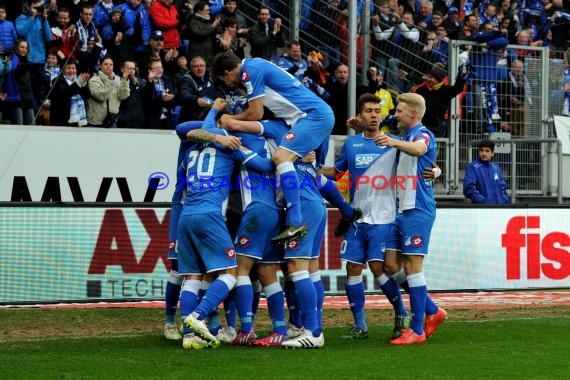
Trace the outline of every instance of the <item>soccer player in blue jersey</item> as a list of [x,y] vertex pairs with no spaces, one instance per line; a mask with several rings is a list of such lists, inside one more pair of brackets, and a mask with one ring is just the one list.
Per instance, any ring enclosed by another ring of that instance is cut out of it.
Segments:
[[333,168],[322,168],[321,173],[331,178],[338,177],[338,174],[348,170],[350,182],[350,198],[353,206],[362,209],[362,217],[349,227],[341,246],[340,255],[341,259],[346,262],[347,279],[345,289],[354,319],[354,325],[342,339],[363,339],[369,337],[365,317],[365,291],[362,276],[363,266],[367,263],[382,291],[394,308],[395,320],[393,338],[399,336],[402,330],[409,327],[409,318],[403,302],[397,282],[391,276],[399,271],[396,251],[385,249],[396,214],[396,196],[394,187],[397,149],[377,145],[375,139],[380,133],[381,108],[376,97],[372,94],[364,94],[358,98],[358,116],[348,120],[349,125],[356,123],[364,128],[362,133],[348,137]]
[[[428,252],[431,230],[435,220],[436,210],[431,181],[418,180],[425,169],[431,167],[436,158],[437,148],[434,135],[420,122],[426,110],[424,97],[413,93],[405,93],[398,96],[395,116],[398,122],[398,127],[407,130],[404,139],[397,139],[385,134],[379,134],[375,139],[380,146],[393,147],[400,151],[397,169],[397,175],[405,179],[397,188],[399,202],[395,225],[400,241],[409,290],[412,317],[411,328],[403,331],[401,336],[390,341],[391,344],[401,345],[425,343],[426,337],[431,336],[447,316],[446,311],[433,303],[427,293],[427,285],[423,271],[423,261]],[[426,318],[424,331],[424,316]]]
[[[309,228],[307,234],[303,237],[297,237],[287,240],[284,257],[287,262],[287,271],[293,283],[297,307],[301,314],[301,320],[304,331],[299,335],[283,342],[282,346],[288,348],[321,348],[324,344],[324,338],[322,328],[322,306],[324,299],[324,290],[318,269],[318,261],[322,240],[326,225],[326,208],[319,190],[319,186],[327,186],[327,183],[317,183],[316,166],[312,163],[307,163],[297,160],[294,164],[298,175],[302,215]],[[282,184],[286,187],[291,184]]]
[[[230,179],[236,163],[242,163],[261,172],[270,172],[274,170],[271,161],[260,157],[245,147],[233,150],[223,148],[235,148],[241,145],[238,138],[231,136],[223,136],[225,131],[219,130],[221,134],[209,134],[206,138],[208,143],[198,144],[189,151],[182,167],[186,177],[187,194],[179,222],[178,237],[179,271],[186,278],[181,296],[181,313],[186,327],[192,329],[199,337],[194,336],[187,330],[182,344],[186,348],[204,348],[202,338],[212,346],[218,346],[219,342],[206,325],[205,320],[236,284],[236,269],[237,265],[234,246],[224,220],[224,215],[230,188]],[[202,273],[217,273],[218,277],[211,283],[198,305],[197,296],[200,286],[200,280]],[[220,107],[215,104],[205,120],[203,125],[215,125],[215,118]],[[195,130],[197,137],[202,130]]]
[[[178,220],[183,206],[185,193],[184,176],[178,176],[172,198],[169,222],[169,243],[167,259],[170,261],[171,269],[168,276],[165,293],[165,319],[164,336],[170,340],[182,340],[176,320],[176,312],[182,285],[184,278],[178,272],[178,257],[175,250],[177,236]],[[183,161],[187,152],[194,144],[194,142],[188,141],[186,135],[190,130],[202,127],[202,122],[191,121],[181,124],[179,136],[181,140],[179,147],[177,163],[177,168]]]
[[292,185],[283,187],[287,208],[287,228],[272,239],[276,241],[284,241],[307,233],[307,228],[302,222],[298,179],[293,163],[311,151],[317,151],[317,165],[322,166],[326,157],[330,132],[334,124],[334,116],[330,107],[301,83],[298,79],[268,61],[258,58],[253,58],[241,60],[232,53],[224,52],[215,57],[212,65],[213,75],[229,86],[243,84],[247,92],[248,107],[243,113],[236,115],[223,115],[221,119],[229,119],[254,121],[262,119],[265,105],[277,118],[283,119],[291,128],[281,141],[279,148],[272,157],[282,182],[287,181]]

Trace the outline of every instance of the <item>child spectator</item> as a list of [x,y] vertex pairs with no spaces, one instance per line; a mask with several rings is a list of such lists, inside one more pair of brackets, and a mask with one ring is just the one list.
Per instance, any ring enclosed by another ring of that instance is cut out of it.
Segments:
[[510,201],[507,193],[508,185],[499,166],[492,161],[495,144],[491,141],[486,140],[478,144],[478,152],[479,158],[467,165],[463,185],[463,194],[475,204],[506,204]]
[[17,39],[17,35],[16,30],[14,24],[10,21],[6,20],[7,14],[5,5],[0,4],[0,53],[2,52],[6,53],[10,51],[15,43]]

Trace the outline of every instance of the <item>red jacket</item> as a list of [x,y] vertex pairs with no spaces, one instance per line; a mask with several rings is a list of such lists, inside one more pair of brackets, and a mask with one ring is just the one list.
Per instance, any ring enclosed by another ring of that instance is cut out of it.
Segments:
[[162,0],[157,0],[149,7],[148,12],[149,16],[155,28],[162,31],[164,36],[164,49],[171,49],[173,48],[178,49],[180,45],[180,36],[177,28],[179,23],[178,18],[178,12],[173,3],[167,6]]

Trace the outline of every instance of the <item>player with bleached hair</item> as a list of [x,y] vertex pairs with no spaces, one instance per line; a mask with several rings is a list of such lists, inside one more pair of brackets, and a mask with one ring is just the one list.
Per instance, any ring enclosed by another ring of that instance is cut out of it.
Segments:
[[390,341],[391,344],[399,345],[420,344],[425,342],[427,337],[431,336],[446,318],[447,312],[433,303],[427,292],[427,285],[423,271],[423,261],[428,252],[431,230],[435,221],[436,211],[431,181],[417,181],[413,184],[413,179],[421,176],[425,169],[430,167],[436,158],[437,148],[434,136],[421,122],[426,109],[424,97],[413,93],[405,93],[398,96],[395,116],[399,127],[406,131],[404,138],[400,139],[384,134],[376,135],[375,140],[378,145],[396,148],[399,152],[399,157],[396,175],[406,177],[404,185],[397,188],[399,203],[395,226],[395,230],[404,263],[404,268],[408,283],[412,316],[411,328],[403,331],[401,336]]

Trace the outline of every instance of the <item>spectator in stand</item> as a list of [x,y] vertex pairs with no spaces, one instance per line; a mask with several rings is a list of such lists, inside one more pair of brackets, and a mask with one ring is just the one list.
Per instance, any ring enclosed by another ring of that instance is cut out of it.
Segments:
[[497,12],[495,3],[491,2],[488,2],[484,8],[484,12],[479,15],[479,23],[482,25],[488,22],[490,22],[493,26],[498,27],[500,22],[496,15]]
[[175,75],[173,77],[173,83],[177,94],[181,93],[180,92],[180,85],[181,79],[184,75],[189,74],[189,70],[188,61],[187,57],[183,55],[179,55],[177,58],[177,71]]
[[371,18],[372,29],[374,34],[373,51],[376,67],[380,72],[384,73],[387,66],[387,62],[390,57],[387,53],[391,50],[389,41],[394,31],[394,27],[399,23],[400,17],[397,13],[395,14],[391,12],[389,0],[382,0],[374,15]]
[[[121,101],[128,98],[130,93],[129,81],[123,79],[119,76],[115,75],[113,61],[110,56],[105,56],[101,62],[101,69],[97,74],[90,78],[88,84],[90,95],[88,102],[87,115],[88,125],[92,127],[107,127],[116,128],[116,119],[118,114]],[[109,117],[114,118],[113,122],[106,125],[106,121]]]
[[163,73],[167,74],[169,77],[173,75],[177,72],[177,66],[176,59],[179,53],[177,49],[163,49],[164,41],[163,32],[159,30],[153,31],[148,45],[145,49],[138,62],[138,67],[140,68],[147,67],[151,59],[156,58],[160,59],[162,61]]
[[[437,31],[428,31],[426,34],[426,45],[422,49],[420,56],[420,60],[422,64],[428,63],[430,68],[427,70],[421,70],[425,72],[424,73],[430,69],[432,64],[439,62],[446,64],[448,45],[446,40],[439,37]],[[422,78],[423,80],[423,75],[418,76],[415,72],[411,75],[406,78],[416,83]],[[419,68],[419,62],[418,65]]]
[[214,93],[214,85],[212,81],[207,75],[207,66],[204,58],[197,56],[192,59],[190,63],[190,70],[189,74],[182,76],[180,82],[180,91],[178,94],[178,101],[182,107],[179,122],[183,122],[193,120],[203,120],[206,115],[204,111],[213,103]]
[[335,66],[341,62],[340,55],[340,49],[339,40],[336,31],[337,27],[334,21],[338,19],[341,15],[343,8],[340,0],[322,0],[317,5],[311,16],[311,34],[317,43],[316,46],[323,55],[323,61],[322,63],[324,67]]
[[465,16],[463,28],[458,33],[457,39],[462,40],[471,40],[475,34],[479,32],[479,20],[476,15],[472,14]]
[[7,14],[5,5],[0,5],[0,53],[7,53],[11,50],[15,43],[18,37],[17,36],[16,28],[12,22],[8,20],[6,20]]
[[194,6],[194,13],[191,18],[188,25],[190,41],[189,51],[188,55],[189,59],[198,56],[202,57],[207,62],[208,66],[212,62],[214,55],[216,30],[220,24],[221,20],[220,16],[216,16],[212,22],[210,15],[210,7],[207,1],[199,1]]
[[50,99],[47,98],[50,92],[51,85],[60,75],[61,71],[57,50],[53,48],[47,53],[46,62],[44,68],[44,80],[42,83],[42,87],[41,92],[45,99],[43,103],[39,108],[36,115],[36,124],[41,125],[50,125],[50,118],[51,120],[50,112],[51,104]]
[[269,7],[261,6],[259,9],[258,21],[250,28],[249,37],[251,49],[251,56],[263,58],[271,61],[277,59],[277,48],[284,47],[285,45],[285,38],[281,27],[282,23],[281,18],[272,19]]
[[82,73],[78,76],[75,59],[71,58],[63,63],[62,71],[62,75],[54,81],[50,97],[50,125],[55,126],[83,126],[87,125],[86,109],[83,96],[87,96],[86,92],[88,91],[87,86],[90,75],[89,73]]
[[0,123],[3,119],[3,115],[5,107],[5,103],[7,96],[5,88],[6,76],[10,72],[11,68],[11,59],[12,59],[11,55],[11,51],[9,54],[3,54],[3,56],[0,60]]
[[246,39],[249,32],[248,24],[245,18],[237,8],[237,1],[233,0],[226,0],[224,3],[224,8],[220,11],[221,25],[227,19],[233,17],[237,25],[237,34],[240,38],[244,38]]
[[[334,70],[334,76],[330,78],[329,83],[325,84],[325,89],[329,94],[328,98],[324,99],[330,106],[334,113],[335,122],[332,130],[331,135],[347,135],[347,128],[346,121],[348,118],[348,84],[349,78],[347,65],[341,64]],[[357,97],[364,93],[368,89],[358,86],[357,91]]]
[[144,115],[141,96],[142,88],[140,79],[136,76],[137,70],[136,65],[134,60],[127,60],[122,63],[121,71],[123,80],[128,82],[129,88],[129,96],[121,101],[117,123],[117,128],[141,128],[144,124]]
[[59,8],[57,14],[57,24],[51,28],[52,39],[51,40],[51,46],[57,49],[57,53],[60,59],[65,59],[73,55],[78,39],[77,29],[75,24],[70,24],[70,13],[68,8]]
[[388,61],[389,72],[388,79],[388,85],[394,88],[401,92],[406,90],[409,85],[408,81],[405,79],[407,75],[417,64],[417,57],[423,46],[418,42],[420,37],[420,32],[414,24],[413,17],[413,13],[409,12],[404,12],[402,16],[402,22],[397,26],[391,40],[392,44],[391,58]]
[[13,124],[20,125],[34,125],[34,111],[33,106],[34,100],[32,86],[30,79],[30,73],[32,65],[28,59],[28,42],[24,39],[18,39],[13,50],[14,52],[11,59],[11,70],[8,72],[6,80],[6,90],[7,96],[5,101],[7,108],[11,113],[11,120]]
[[435,31],[438,27],[443,26],[443,23],[444,19],[443,14],[439,11],[434,11],[433,13],[430,21],[425,28],[427,30],[431,31]]
[[[43,78],[43,69],[45,62],[47,50],[46,47],[51,40],[51,31],[49,23],[47,20],[48,14],[48,9],[43,6],[43,0],[29,0],[29,6],[27,11],[17,17],[15,24],[17,33],[20,38],[24,38],[27,42],[28,47],[32,47],[26,55],[26,60],[29,64],[28,70],[29,80],[31,83],[33,91],[32,108],[43,103],[44,100],[41,95],[40,91]],[[43,10],[41,14],[38,13],[38,9]]]
[[116,73],[119,73],[119,69],[124,61],[127,59],[133,59],[132,54],[132,46],[128,38],[125,37],[129,27],[124,23],[123,16],[123,12],[119,9],[115,9],[110,12],[110,22],[103,27],[102,34],[103,46],[106,50],[107,54],[111,56],[113,60]]
[[150,18],[149,17],[147,11],[141,3],[141,0],[126,0],[124,4],[120,5],[119,7],[123,12],[124,21],[129,28],[127,32],[127,36],[135,50],[135,58],[139,63],[139,67],[147,67],[140,64],[144,61],[141,57],[145,55],[145,46],[148,45],[152,30]]
[[501,126],[503,130],[511,132],[512,136],[525,137],[524,118],[525,110],[532,105],[532,91],[528,80],[524,72],[524,63],[520,60],[514,60],[511,65],[511,69],[508,73],[506,78],[499,84],[498,89],[502,114],[501,115]]
[[419,94],[424,98],[426,106],[429,112],[425,114],[422,121],[424,126],[431,130],[435,137],[446,137],[448,122],[450,101],[455,97],[465,90],[465,78],[467,74],[467,68],[463,66],[453,85],[449,85],[447,77],[447,73],[443,64],[437,62],[433,67],[428,74],[426,80],[412,89],[412,92]]
[[463,195],[475,204],[508,204],[510,199],[507,193],[508,185],[499,166],[493,162],[494,150],[495,144],[491,141],[486,140],[478,143],[478,152],[479,158],[467,165],[463,185]]
[[148,10],[149,17],[155,27],[163,32],[164,40],[163,49],[174,49],[178,50],[180,46],[180,35],[178,30],[179,20],[178,12],[174,4],[174,0],[155,0]]
[[471,117],[468,119],[474,119],[479,127],[483,126],[481,133],[493,133],[496,129],[495,122],[501,118],[498,112],[497,92],[496,89],[497,83],[504,78],[505,74],[497,68],[497,64],[504,55],[504,49],[509,42],[506,35],[507,31],[501,32],[493,27],[492,23],[487,23],[481,26],[481,31],[473,35],[472,40],[486,45],[473,47],[470,54],[470,61],[475,73],[472,91],[474,95],[472,99],[467,99],[477,114],[475,118]]
[[[77,68],[79,72],[88,72],[93,75],[96,71],[96,68],[102,48],[102,40],[92,21],[93,17],[93,7],[88,3],[82,3],[80,10],[80,17],[76,24],[76,29],[78,41],[75,46],[75,51],[74,55],[78,62],[78,66]],[[98,46],[89,46],[91,42],[93,42]]]
[[111,11],[113,11],[114,7],[113,0],[99,0],[93,8],[94,13],[93,18],[93,22],[96,27],[101,32],[105,26],[110,22]]
[[451,6],[448,10],[447,17],[443,21],[443,25],[447,31],[450,39],[458,39],[459,32],[462,27],[462,23],[459,19],[458,7]]
[[246,40],[245,37],[239,37],[237,33],[238,26],[234,18],[225,18],[222,24],[222,32],[216,36],[215,50],[216,54],[225,51],[230,50],[239,57],[243,59],[245,56],[244,48],[246,44]]
[[145,81],[140,85],[144,87],[141,94],[144,116],[144,129],[174,129],[173,120],[171,114],[171,110],[175,105],[175,100],[176,94],[170,78],[163,73],[163,68],[161,59],[154,57],[149,60],[146,73],[147,77]]
[[420,0],[419,5],[419,12],[416,12],[416,17],[415,15],[414,21],[415,25],[422,29],[426,29],[431,22],[433,17],[433,4],[428,0]]
[[[394,103],[391,92],[387,90],[387,87],[383,80],[383,73],[376,68],[372,67],[368,69],[369,81],[369,88],[371,93],[373,93],[378,100],[380,107],[381,114],[381,118],[380,122],[384,121],[392,114],[395,108]],[[381,132],[386,133],[391,133],[391,129],[388,125],[385,129],[382,125]]]
[[281,55],[278,60],[276,64],[282,68],[290,74],[296,77],[300,80],[303,80],[306,74],[306,71],[308,67],[307,61],[303,58],[302,53],[301,46],[299,41],[292,41],[287,44],[287,52]]

